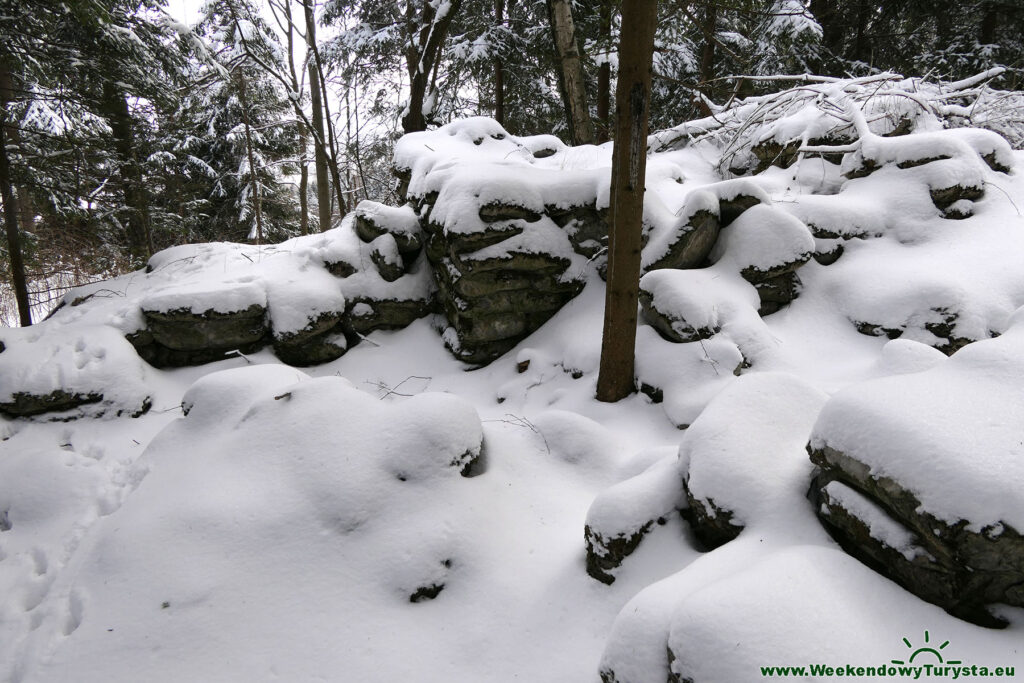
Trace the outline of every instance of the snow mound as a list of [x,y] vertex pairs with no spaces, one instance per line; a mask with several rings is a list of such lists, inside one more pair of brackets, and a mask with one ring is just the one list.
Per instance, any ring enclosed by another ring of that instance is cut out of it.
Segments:
[[5,348],[0,356],[0,413],[15,417],[30,416],[56,411],[58,419],[109,414],[116,415],[140,415],[150,408],[151,401],[147,383],[148,375],[145,365],[119,331],[109,326],[71,326],[45,331],[38,326],[6,331],[4,335]]
[[[459,503],[461,489],[473,484],[459,473],[482,452],[482,427],[473,407],[448,394],[422,394],[401,402],[381,402],[336,377],[294,380],[297,370],[252,367],[212,374],[191,388],[185,398],[190,412],[161,431],[135,465],[137,488],[120,509],[97,523],[75,557],[74,571],[65,573],[55,591],[65,591],[78,604],[74,627],[50,620],[29,636],[29,649],[56,637],[71,638],[75,646],[61,648],[34,673],[41,679],[73,668],[79,681],[148,678],[169,670],[184,678],[201,678],[232,660],[231,680],[265,679],[267,663],[249,655],[265,647],[281,652],[281,637],[291,642],[291,670],[319,671],[325,656],[344,669],[344,655],[327,626],[340,614],[357,623],[381,619],[380,611],[417,619],[410,602],[442,600],[474,557],[461,532],[472,521]],[[142,666],[135,658],[93,657],[93,652],[141,649],[156,636],[166,645]],[[211,610],[236,615],[231,633],[209,617]],[[181,657],[183,640],[204,644]]]
[[[977,630],[908,595],[836,549],[810,546],[794,546],[769,556],[728,577],[691,594],[679,602],[672,617],[668,639],[671,673],[676,680],[715,681],[743,681],[764,678],[763,667],[803,666],[808,680],[870,680],[924,677],[942,661],[957,670],[945,677],[971,680],[972,666],[986,666],[991,676],[996,667],[1019,667],[1023,661],[1014,640],[1020,632],[997,633]],[[913,648],[933,648],[921,652]]]
[[[717,395],[687,431],[680,446],[679,461],[688,503],[687,516],[700,539],[712,548],[736,537],[744,527],[778,523],[780,514],[784,520],[790,507],[801,504],[810,478],[811,468],[804,447],[820,410],[827,400],[826,395],[798,378],[787,374],[765,372],[742,376]],[[742,421],[742,429],[737,429],[736,420]]]

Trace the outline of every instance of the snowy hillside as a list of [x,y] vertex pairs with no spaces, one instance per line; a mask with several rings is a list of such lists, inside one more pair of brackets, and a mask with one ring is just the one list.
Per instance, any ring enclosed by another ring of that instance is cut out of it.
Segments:
[[146,270],[74,290],[46,321],[0,335],[0,681],[515,681],[637,683],[787,680],[780,667],[809,667],[789,680],[911,680],[917,675],[972,680],[1024,670],[1024,156],[995,131],[966,126],[955,100],[971,83],[920,93],[916,81],[868,80],[805,85],[651,136],[634,396],[615,405],[595,402],[604,295],[603,270],[611,145],[568,148],[551,135],[516,139],[490,119],[470,119],[401,139],[395,157],[404,204],[396,208],[366,201],[335,230],[270,246],[219,243],[178,247],[154,255]]

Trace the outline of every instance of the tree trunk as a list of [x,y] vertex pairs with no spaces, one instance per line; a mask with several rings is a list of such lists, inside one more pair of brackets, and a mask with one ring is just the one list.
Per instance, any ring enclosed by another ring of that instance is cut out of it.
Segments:
[[854,59],[869,64],[870,62],[870,52],[866,33],[867,29],[869,9],[867,0],[858,0],[857,13],[857,23],[854,44]]
[[247,88],[246,80],[242,69],[238,69],[237,73],[239,81],[239,98],[241,106],[247,158],[252,195],[253,208],[256,225],[256,233],[255,238],[256,244],[262,244],[265,236],[262,220],[261,185],[255,162],[251,132]]
[[[503,59],[499,56],[495,56],[494,61],[494,86],[495,120],[504,127],[505,122],[504,93],[504,64]],[[504,23],[505,0],[495,0],[494,4],[495,16],[495,22],[497,26],[502,27]]]
[[[297,125],[300,153],[299,166],[300,170],[299,191],[300,215],[300,234],[305,235],[309,234],[308,199],[307,193],[308,183],[308,160],[307,155],[309,136],[305,125],[302,120],[302,113],[298,101],[293,101],[298,121]],[[296,95],[296,100],[299,100],[300,85],[295,65],[294,33],[295,25],[291,9],[292,0],[284,0],[282,7],[286,19],[287,29],[286,33],[288,64],[292,90]],[[273,12],[275,6],[271,3],[270,7]]]
[[996,31],[999,24],[999,11],[995,2],[986,2],[983,7],[983,13],[980,27],[979,42],[984,45],[994,44],[996,41]]
[[[31,233],[34,228],[35,214],[31,194],[27,186],[18,185],[16,189],[15,205],[21,221],[21,230],[25,233]],[[0,61],[0,103],[5,106],[15,100],[15,93],[14,86],[9,69]],[[19,129],[14,125],[8,125],[6,132],[8,144],[19,150],[21,142]]]
[[408,73],[410,80],[410,96],[407,113],[402,117],[403,132],[408,133],[426,130],[428,121],[424,109],[424,101],[428,91],[430,82],[430,75],[439,59],[444,41],[451,23],[461,6],[461,0],[451,0],[444,15],[438,17],[432,3],[422,0],[422,14],[418,21],[414,21],[413,1],[409,0],[407,15],[407,26],[409,45],[406,55]]
[[307,194],[308,186],[308,167],[306,153],[308,146],[308,135],[304,125],[300,122],[298,125],[299,129],[300,147],[301,151],[300,166],[299,192],[300,212],[300,232],[303,236],[309,234],[308,198]]
[[596,397],[601,401],[612,402],[620,400],[635,391],[634,363],[641,257],[641,239],[654,36],[657,18],[657,0],[631,0],[624,4],[619,53],[619,72],[616,96],[616,131],[613,151],[607,284],[601,357]]
[[843,26],[837,13],[839,5],[833,0],[811,0],[810,9],[812,14],[822,29],[821,45],[837,56],[842,45],[843,35]]
[[25,271],[21,248],[18,220],[18,209],[13,190],[9,160],[7,154],[7,126],[8,104],[13,98],[13,89],[9,70],[0,58],[0,198],[3,204],[11,279],[19,312],[20,324],[25,327],[32,324]]
[[547,0],[552,36],[559,67],[558,72],[561,95],[565,106],[571,141],[573,145],[591,144],[595,141],[594,130],[587,104],[582,60],[575,32],[575,27],[571,11],[571,0]]
[[124,93],[112,82],[106,82],[103,87],[104,112],[108,119],[119,159],[119,173],[124,201],[128,211],[127,236],[130,255],[136,264],[146,260],[154,251],[149,222],[149,209],[140,166],[138,162],[127,99]]
[[600,0],[599,15],[599,25],[601,45],[606,52],[604,59],[599,68],[598,76],[597,113],[598,122],[595,141],[599,144],[610,140],[610,83],[611,69],[610,65],[612,8],[612,0]]
[[[717,23],[717,3],[713,0],[706,0],[704,14],[702,22],[702,31],[704,38],[701,54],[700,69],[700,89],[708,99],[714,101],[714,94],[710,82],[714,76],[715,46]],[[709,116],[713,113],[705,100],[698,100],[697,105],[703,116]]]
[[311,0],[302,0],[305,18],[307,46],[309,51],[307,58],[310,83],[311,107],[311,115],[314,138],[314,159],[317,188],[317,197],[320,232],[331,228],[330,192],[330,183],[328,175],[328,161],[325,147],[326,142],[319,72],[314,53],[316,45],[315,30],[315,20]]
[[317,70],[326,129],[328,140],[329,161],[328,168],[333,180],[340,217],[346,215],[345,186],[341,181],[338,148],[334,126],[332,122],[326,87],[326,81],[318,48],[314,40],[313,51],[313,61]]

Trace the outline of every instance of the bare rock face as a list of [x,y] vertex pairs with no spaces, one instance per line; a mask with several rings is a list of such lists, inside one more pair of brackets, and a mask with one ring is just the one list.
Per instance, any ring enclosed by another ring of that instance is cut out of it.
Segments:
[[951,524],[928,513],[913,494],[893,479],[871,475],[864,464],[828,446],[811,449],[811,459],[818,467],[808,493],[821,522],[846,551],[923,599],[943,607],[953,615],[983,626],[998,627],[1006,625],[986,610],[984,605],[996,603],[1024,606],[1024,538],[1019,531],[1005,524],[973,529],[967,519]]
[[[438,289],[438,300],[449,326],[445,339],[447,346],[459,359],[472,364],[486,364],[506,352],[545,322],[583,288],[582,274],[575,277],[569,271],[576,257],[570,238],[551,218],[509,203],[488,203],[479,208],[479,222],[468,230],[452,230],[441,224],[428,222],[426,251]],[[570,212],[561,216],[567,223],[574,220]]]
[[344,311],[326,311],[312,318],[306,326],[298,331],[274,335],[273,348],[276,356],[287,364],[301,367],[319,364],[335,360],[345,353],[348,345],[344,333]]
[[266,305],[254,304],[238,310],[225,312],[209,309],[197,314],[187,307],[168,310],[142,310],[147,325],[145,331],[127,337],[144,360],[157,367],[174,367],[201,364],[223,359],[230,351],[254,352],[265,344],[268,330]]
[[16,417],[28,417],[51,412],[61,412],[85,405],[97,403],[103,400],[103,395],[99,393],[83,393],[55,390],[45,394],[35,394],[27,392],[15,392],[8,401],[0,402],[0,414]]

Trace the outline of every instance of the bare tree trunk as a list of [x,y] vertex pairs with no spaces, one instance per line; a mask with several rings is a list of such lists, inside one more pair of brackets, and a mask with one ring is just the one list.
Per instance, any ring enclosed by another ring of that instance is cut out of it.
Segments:
[[593,126],[587,105],[582,61],[571,11],[571,0],[547,0],[550,22],[555,50],[559,65],[558,71],[560,88],[568,122],[571,141],[573,145],[592,144],[595,139]]
[[604,50],[608,52],[600,66],[598,76],[597,113],[598,122],[596,136],[596,142],[600,144],[609,140],[611,127],[610,116],[610,83],[611,69],[610,64],[612,9],[612,0],[600,0],[599,17],[600,40]]
[[616,96],[616,125],[611,182],[610,230],[607,283],[601,358],[596,396],[598,400],[612,402],[620,400],[635,391],[634,362],[641,256],[641,240],[654,34],[657,18],[657,0],[631,0],[623,5],[623,17],[619,53],[619,72]]
[[130,114],[126,97],[112,82],[106,82],[103,87],[104,111],[109,121],[119,159],[119,172],[124,200],[128,210],[127,235],[131,257],[136,263],[147,259],[154,251],[149,222],[149,209],[140,166],[137,158]]
[[314,149],[314,159],[317,190],[318,213],[321,232],[331,228],[330,191],[330,182],[328,176],[328,161],[325,146],[326,142],[319,72],[314,53],[316,45],[315,30],[315,20],[311,0],[302,0],[306,27],[306,37],[309,53],[307,57],[310,85],[312,126],[315,140]]
[[18,223],[18,205],[15,199],[7,150],[8,106],[13,99],[13,85],[9,69],[0,55],[0,197],[3,203],[5,224],[11,279],[19,312],[20,324],[24,326],[32,325],[25,270],[21,248],[20,233]]
[[20,243],[20,233],[18,225],[18,212],[11,181],[9,162],[6,149],[7,141],[5,131],[7,121],[1,121],[0,126],[0,196],[3,202],[5,224],[12,284],[14,288],[21,325],[28,326],[32,324],[24,265]]
[[[505,122],[504,79],[504,60],[499,56],[494,57],[494,92],[495,112],[494,116],[496,121],[503,126]],[[504,22],[505,0],[495,0],[494,4],[495,18],[495,22],[498,27],[503,26]]]
[[461,0],[451,0],[444,15],[438,16],[432,3],[422,0],[422,14],[417,22],[413,8],[414,2],[409,0],[406,18],[409,46],[406,55],[407,67],[410,80],[410,95],[407,113],[402,118],[403,132],[408,133],[426,130],[428,122],[424,110],[424,102],[430,82],[430,75],[440,58],[442,48],[452,21],[461,6]]

